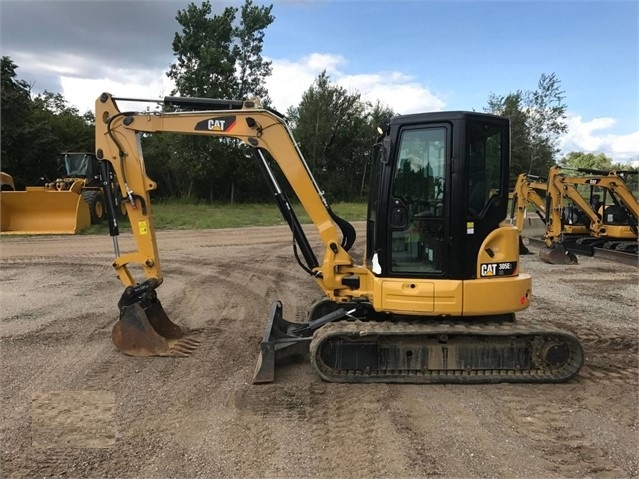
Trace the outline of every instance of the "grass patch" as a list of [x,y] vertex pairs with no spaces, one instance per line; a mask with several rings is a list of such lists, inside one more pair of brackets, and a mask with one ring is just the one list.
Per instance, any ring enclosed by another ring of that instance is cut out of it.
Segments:
[[[246,204],[190,204],[179,201],[167,201],[152,204],[154,223],[156,229],[207,229],[236,228],[250,226],[269,226],[286,224],[275,204],[258,204],[254,203]],[[366,217],[367,205],[363,203],[344,202],[331,205],[334,212],[339,216],[349,221],[363,221]],[[301,205],[295,203],[293,207],[301,224],[311,223],[309,216]],[[90,226],[83,234],[89,234],[104,233],[108,231],[106,224]],[[119,221],[121,231],[130,231],[130,224],[127,217]]]

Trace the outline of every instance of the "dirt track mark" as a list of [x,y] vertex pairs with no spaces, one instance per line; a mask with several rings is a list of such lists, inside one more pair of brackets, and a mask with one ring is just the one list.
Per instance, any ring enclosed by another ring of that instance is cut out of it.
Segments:
[[[638,477],[637,326],[636,318],[637,272],[593,260],[584,262],[585,269],[561,269],[540,263],[538,258],[522,258],[522,269],[534,275],[534,304],[521,318],[535,318],[573,331],[584,340],[587,362],[582,375],[565,385],[486,385],[472,386],[344,385],[324,383],[314,374],[307,357],[276,369],[276,382],[261,388],[250,384],[260,341],[272,299],[282,299],[286,319],[301,319],[320,292],[313,280],[294,263],[287,227],[215,232],[172,231],[159,233],[158,242],[166,279],[157,293],[171,317],[205,342],[190,358],[132,358],[118,353],[110,342],[109,331],[117,316],[117,301],[123,289],[110,268],[110,239],[89,237],[3,239],[1,265],[11,272],[9,281],[0,284],[9,291],[30,293],[13,297],[17,310],[0,312],[2,331],[1,432],[6,444],[1,453],[3,477],[315,477],[507,477],[515,479],[585,477]],[[31,393],[56,391],[107,390],[115,395],[116,446],[102,449],[38,449],[31,447]],[[610,280],[599,289],[574,278],[620,280],[613,292]],[[62,279],[72,301],[64,301],[56,289],[55,280]],[[560,421],[559,426],[544,421],[548,416]],[[69,251],[73,251],[72,264],[64,265]],[[35,252],[40,260],[35,264],[28,258]],[[66,274],[81,270],[81,278]],[[47,283],[47,290],[32,287]]]
[[[393,448],[379,448],[393,431],[388,429],[385,414],[380,405],[361,400],[368,387],[353,386],[359,390],[354,394],[351,386],[320,383],[317,378],[311,378],[311,383],[305,388],[300,388],[294,384],[282,387],[271,385],[243,389],[234,393],[229,400],[229,404],[236,408],[242,418],[250,417],[267,418],[279,425],[285,430],[278,435],[281,441],[282,434],[288,434],[292,448],[279,452],[283,456],[293,454],[289,462],[297,462],[294,456],[298,456],[301,464],[301,456],[306,456],[304,471],[293,471],[299,477],[371,477],[375,476],[390,477],[406,470],[403,455]],[[269,471],[276,475],[286,472],[289,476],[291,472],[278,466]]]
[[571,395],[542,400],[536,397],[526,397],[524,401],[520,396],[507,395],[500,398],[503,412],[513,424],[517,433],[535,442],[535,448],[543,452],[542,457],[550,464],[546,465],[562,477],[628,477],[632,472],[615,465],[610,459],[602,446],[603,438],[598,441],[588,436],[580,417],[580,402]]
[[114,418],[115,396],[112,392],[102,391],[58,391],[33,393],[31,409],[32,421],[32,443],[35,448],[71,447],[86,448],[96,448],[113,447],[115,443],[115,423]]

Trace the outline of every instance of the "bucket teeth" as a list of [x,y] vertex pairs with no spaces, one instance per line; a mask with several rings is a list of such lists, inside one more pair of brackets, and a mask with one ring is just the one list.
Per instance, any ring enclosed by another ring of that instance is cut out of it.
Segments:
[[189,356],[200,346],[200,342],[191,338],[186,337],[176,340],[168,340],[167,342],[170,352],[172,356],[180,357],[184,357]]

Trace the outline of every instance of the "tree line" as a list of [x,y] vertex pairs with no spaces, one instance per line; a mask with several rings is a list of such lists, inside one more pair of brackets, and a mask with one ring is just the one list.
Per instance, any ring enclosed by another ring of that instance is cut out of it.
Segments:
[[[174,61],[165,74],[177,85],[171,95],[234,99],[260,97],[267,107],[271,102],[265,85],[273,67],[262,55],[266,30],[275,20],[272,5],[255,5],[252,0],[247,0],[240,6],[228,6],[221,13],[213,14],[210,1],[206,0],[199,5],[192,3],[177,12],[176,19],[179,26],[172,42]],[[395,114],[392,108],[379,102],[373,104],[363,100],[359,92],[348,91],[339,85],[324,71],[318,75],[302,96],[300,103],[285,112],[300,148],[312,172],[330,200],[357,200],[365,197],[371,149],[378,125]],[[32,96],[30,84],[17,76],[18,66],[8,57],[2,57],[1,102],[2,170],[12,174],[17,187],[38,184],[41,177],[53,178],[57,174],[55,157],[61,151],[94,151],[94,118],[91,112],[81,113],[67,103],[62,94],[47,92]],[[143,136],[142,142],[147,172],[159,185],[154,197],[181,198],[196,201],[250,202],[269,199],[270,192],[260,170],[241,143],[224,139],[163,133]],[[521,171],[544,176],[559,156],[558,139],[567,131],[565,95],[555,74],[542,74],[536,90],[511,92],[504,95],[490,94],[484,111],[510,117],[512,128],[512,181]],[[582,153],[572,153],[559,161],[569,167],[590,162],[592,158]],[[609,158],[599,154],[602,166],[617,168]]]
[[60,93],[45,92],[32,97],[30,84],[24,80],[18,79],[16,71],[18,67],[9,57],[3,56],[1,60],[0,109],[0,139],[0,158],[2,162],[2,170],[12,175],[17,187],[39,184],[41,177],[55,178],[57,171],[56,159],[57,153],[65,151],[94,151],[94,116],[92,112],[80,113],[77,108],[71,107]]

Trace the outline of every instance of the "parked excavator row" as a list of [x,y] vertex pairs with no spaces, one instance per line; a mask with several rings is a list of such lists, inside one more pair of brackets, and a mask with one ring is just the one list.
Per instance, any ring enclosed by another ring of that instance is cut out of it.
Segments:
[[598,248],[637,256],[638,243],[637,226],[639,218],[639,208],[637,199],[627,185],[624,176],[638,173],[634,171],[604,171],[588,169],[571,169],[552,166],[546,179],[524,174],[519,175],[515,188],[511,195],[511,219],[515,219],[520,235],[524,227],[524,220],[529,204],[534,205],[536,211],[546,227],[543,237],[545,245],[538,254],[543,261],[553,264],[578,264],[576,253],[592,256]]
[[[2,214],[0,233],[5,234],[74,234],[86,229],[89,225],[101,223],[106,218],[105,200],[102,190],[102,182],[99,171],[99,163],[94,153],[73,153],[61,153],[58,159],[58,169],[61,175],[54,181],[44,180],[44,186],[27,186],[25,191],[17,191],[13,185],[13,181],[10,175],[3,173],[3,189],[0,195]],[[125,213],[125,207],[119,203],[115,206],[120,215]],[[5,178],[11,178],[11,188],[4,188]],[[109,181],[114,182],[113,177]]]
[[[118,102],[129,100],[104,93],[96,101],[96,152],[103,178],[115,173],[117,186],[103,184],[115,257],[112,264],[125,289],[119,302],[120,316],[112,331],[113,342],[121,352],[135,356],[189,356],[199,345],[168,318],[156,294],[163,280],[149,193],[157,184],[146,175],[139,135],[169,132],[235,139],[254,156],[271,188],[276,202],[293,235],[295,259],[326,296],[313,305],[305,322],[285,321],[281,302],[274,301],[260,349],[254,383],[272,382],[276,363],[287,357],[310,354],[311,364],[324,380],[342,382],[469,383],[568,381],[577,374],[584,360],[582,345],[573,334],[535,321],[518,323],[514,314],[530,306],[532,278],[520,270],[517,228],[501,225],[507,214],[510,143],[509,119],[477,112],[438,112],[397,116],[378,129],[380,135],[372,149],[372,169],[363,264],[358,264],[348,252],[355,240],[355,229],[333,212],[314,178],[282,114],[262,106],[257,99],[241,101],[175,97],[147,101],[171,106],[175,112],[129,112],[119,110]],[[274,168],[279,168],[315,226],[324,250],[320,257],[303,231],[285,191],[276,179]],[[121,252],[113,197],[121,197],[126,205],[136,246],[133,251]]]

